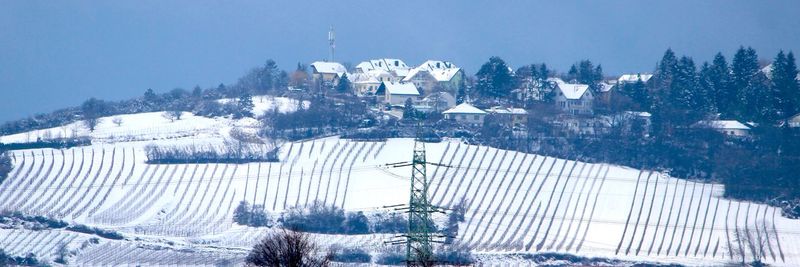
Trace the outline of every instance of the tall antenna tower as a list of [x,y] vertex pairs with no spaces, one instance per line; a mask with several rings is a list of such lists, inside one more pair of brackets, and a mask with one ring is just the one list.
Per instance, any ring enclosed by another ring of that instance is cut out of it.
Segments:
[[330,62],[334,62],[335,50],[335,32],[333,26],[330,26],[330,28],[328,34],[328,38],[330,49],[330,56],[329,60]]

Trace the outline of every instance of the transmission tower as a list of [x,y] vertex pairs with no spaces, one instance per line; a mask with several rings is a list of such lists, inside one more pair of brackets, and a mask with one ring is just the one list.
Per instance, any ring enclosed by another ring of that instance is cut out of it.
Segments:
[[[395,210],[407,210],[408,216],[407,234],[398,237],[403,238],[399,240],[392,240],[385,243],[398,245],[405,244],[406,248],[406,258],[407,266],[432,266],[435,262],[432,243],[443,243],[441,240],[444,236],[435,231],[435,226],[431,218],[433,213],[437,212],[444,213],[444,209],[432,205],[428,197],[428,190],[429,186],[427,178],[426,165],[429,164],[440,166],[447,166],[442,164],[429,162],[426,161],[425,143],[418,139],[414,142],[413,157],[411,162],[404,162],[387,164],[388,167],[399,167],[412,166],[410,194],[409,202],[407,207],[398,208]],[[387,207],[397,207],[406,205],[395,205]]]
[[426,174],[426,160],[425,143],[415,139],[413,154],[412,165],[411,187],[410,192],[408,219],[408,231],[406,239],[406,258],[409,266],[426,266],[432,263],[434,259],[431,244],[434,242],[431,229],[432,225],[431,214],[437,210],[431,206],[428,196],[428,182]]

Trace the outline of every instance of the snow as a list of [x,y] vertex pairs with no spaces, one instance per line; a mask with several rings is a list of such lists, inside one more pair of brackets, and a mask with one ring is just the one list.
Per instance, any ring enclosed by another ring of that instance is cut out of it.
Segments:
[[573,100],[577,100],[582,98],[584,94],[589,90],[589,86],[584,84],[575,84],[561,83],[557,83],[557,87],[563,94],[566,99]]
[[329,62],[318,61],[311,63],[311,65],[317,73],[330,74],[336,74],[340,76],[348,71],[346,69],[342,64],[335,62]]
[[467,103],[463,103],[454,107],[443,112],[443,114],[486,114],[486,112],[475,107]]
[[654,75],[650,74],[623,74],[618,78],[618,82],[621,83],[634,83],[640,80],[645,83]]
[[406,83],[384,82],[385,88],[387,94],[396,95],[414,95],[419,96],[419,91],[413,83]]
[[731,129],[744,130],[749,130],[751,128],[738,121],[732,120],[709,120],[707,121],[701,121],[695,124],[698,126],[702,126],[709,127],[717,129],[726,129],[733,130]]
[[[44,259],[53,259],[63,244],[76,251],[69,264],[78,265],[160,265],[241,263],[251,245],[274,229],[237,226],[231,219],[239,200],[263,205],[274,219],[290,207],[307,205],[315,200],[351,211],[382,211],[384,206],[407,203],[411,166],[392,168],[386,164],[410,161],[413,147],[412,139],[390,139],[383,142],[361,142],[334,137],[283,143],[280,152],[280,162],[239,164],[188,164],[158,165],[145,163],[144,146],[153,143],[174,145],[193,144],[217,145],[235,121],[226,118],[212,119],[185,115],[182,124],[170,122],[156,113],[122,115],[124,131],[143,132],[152,128],[154,140],[107,139],[116,142],[96,142],[90,146],[59,150],[43,149],[11,151],[15,168],[0,186],[0,209],[52,217],[117,231],[127,236],[125,240],[100,239],[101,243],[82,246],[90,236],[58,229],[44,231],[0,228],[0,248],[17,256],[34,251]],[[677,263],[693,266],[730,264],[739,260],[731,253],[740,247],[732,233],[746,230],[753,236],[774,236],[765,242],[766,262],[774,266],[800,266],[800,221],[781,218],[779,208],[723,198],[724,185],[678,179],[667,174],[600,163],[590,163],[466,144],[455,140],[426,144],[427,160],[441,164],[427,166],[430,200],[437,205],[449,208],[464,197],[468,206],[464,224],[460,224],[457,242],[472,248],[483,265],[525,265],[531,263],[516,255],[549,252],[641,262]],[[320,243],[362,247],[379,252],[390,235],[314,235]],[[464,103],[454,109],[463,112],[485,112]],[[101,124],[96,132],[117,129],[115,125]],[[752,252],[745,250],[745,257],[752,261]],[[25,138],[25,134],[1,138]],[[190,128],[194,135],[182,136]]]

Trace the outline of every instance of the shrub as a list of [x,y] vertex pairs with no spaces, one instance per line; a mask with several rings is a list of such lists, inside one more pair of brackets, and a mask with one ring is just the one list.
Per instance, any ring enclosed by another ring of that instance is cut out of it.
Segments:
[[283,231],[271,233],[253,247],[246,259],[247,265],[262,266],[328,266],[332,257],[330,254],[320,250],[317,245],[312,242],[305,233],[294,231],[283,230]]
[[344,211],[340,208],[333,206],[327,206],[317,200],[307,208],[299,206],[288,209],[284,214],[281,220],[285,228],[294,229],[305,232],[324,233],[344,233],[344,224],[346,219]]
[[145,147],[147,159],[147,163],[154,164],[173,164],[196,163],[236,163],[259,162],[278,162],[278,149],[273,149],[265,153],[267,149],[266,145],[256,144],[247,144],[243,142],[230,141],[226,141],[223,147],[219,148],[208,146],[204,147],[195,145],[185,146],[173,146],[169,147],[163,146],[149,145]]
[[385,214],[378,214],[373,218],[374,222],[372,225],[372,233],[405,233],[407,230],[408,221],[406,217],[397,213],[389,213]]
[[367,217],[365,216],[363,212],[359,211],[360,212],[348,212],[346,218],[344,227],[345,229],[345,233],[350,234],[366,234],[370,232],[369,221]]
[[66,230],[83,233],[89,234],[93,234],[101,237],[109,239],[120,240],[124,239],[124,236],[117,232],[88,226],[84,225],[74,225],[66,228]]
[[91,145],[91,139],[87,137],[82,137],[80,138],[66,138],[44,139],[40,139],[35,142],[15,143],[8,144],[4,144],[0,143],[0,150],[16,150],[31,149],[50,148],[54,148],[61,149],[74,147],[81,146],[86,146]]
[[336,262],[353,263],[370,263],[373,257],[363,249],[355,248],[344,248],[342,249],[333,249],[332,256],[331,260]]
[[246,201],[241,201],[240,203],[234,211],[234,215],[233,220],[237,223],[241,225],[246,225],[256,227],[272,227],[272,221],[270,217],[266,212],[263,205],[251,205]]
[[406,263],[406,259],[404,254],[394,251],[390,251],[382,253],[381,253],[378,257],[375,263],[382,265],[405,265]]
[[45,266],[44,264],[40,263],[35,254],[31,253],[27,254],[25,257],[13,256],[6,254],[4,250],[0,249],[0,266]]
[[5,151],[0,150],[0,183],[2,183],[12,169],[13,168],[10,157],[8,155]]
[[474,259],[470,250],[468,246],[442,246],[439,250],[435,252],[435,257],[438,263],[444,263],[448,265],[464,266],[474,264]]

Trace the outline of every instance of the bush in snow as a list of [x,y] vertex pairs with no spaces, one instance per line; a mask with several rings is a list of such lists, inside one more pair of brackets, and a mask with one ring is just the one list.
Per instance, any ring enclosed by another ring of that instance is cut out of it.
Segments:
[[241,201],[240,203],[234,211],[233,220],[237,223],[241,225],[246,225],[256,227],[273,227],[272,221],[270,217],[266,212],[263,205],[251,205],[246,201]]
[[373,257],[366,251],[362,249],[356,248],[348,248],[332,247],[331,250],[332,256],[331,260],[335,262],[352,263],[370,263]]
[[0,151],[0,183],[2,183],[7,176],[7,174],[11,171],[12,167],[11,159],[5,151]]
[[346,218],[344,210],[338,207],[330,205],[325,205],[318,201],[316,201],[306,208],[301,206],[292,207],[285,212],[280,220],[285,228],[290,229],[295,229],[299,231],[319,233],[344,233],[345,229],[344,225]]
[[408,219],[404,216],[397,213],[380,213],[373,216],[372,233],[405,233],[407,230]]
[[163,146],[149,145],[144,148],[148,159],[146,163],[155,164],[172,164],[195,163],[236,163],[259,162],[278,162],[277,149],[271,149],[265,145],[240,142],[226,141],[224,147],[200,146],[196,145],[182,146]]
[[443,229],[443,233],[445,236],[445,244],[452,244],[453,240],[457,237],[459,229],[459,223],[463,222],[465,221],[466,205],[466,198],[462,197],[457,204],[452,207],[452,209],[448,215],[448,220],[445,229]]
[[470,250],[467,246],[448,245],[446,246],[441,246],[435,253],[436,262],[448,265],[463,266],[472,265],[475,261]]
[[28,254],[24,257],[8,255],[0,248],[0,266],[44,266],[37,258],[35,254],[31,253]]

